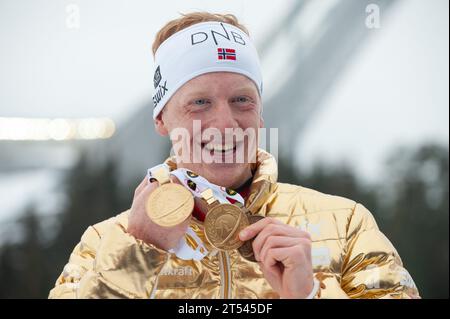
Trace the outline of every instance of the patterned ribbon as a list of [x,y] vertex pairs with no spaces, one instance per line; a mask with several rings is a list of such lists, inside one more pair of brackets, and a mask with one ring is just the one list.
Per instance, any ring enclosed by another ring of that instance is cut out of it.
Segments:
[[231,189],[216,185],[210,182],[202,176],[198,175],[193,172],[183,168],[179,168],[171,172],[168,165],[164,163],[149,169],[147,173],[149,179],[153,178],[153,172],[161,167],[165,169],[172,175],[176,177],[194,196],[198,198],[202,198],[201,193],[207,189],[211,189],[213,192],[215,198],[221,203],[228,203],[232,204],[238,202],[244,205],[244,200],[242,196],[237,192]]

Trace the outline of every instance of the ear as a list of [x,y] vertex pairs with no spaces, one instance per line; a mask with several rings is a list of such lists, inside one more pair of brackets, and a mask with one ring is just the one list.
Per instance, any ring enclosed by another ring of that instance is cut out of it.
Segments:
[[165,125],[163,118],[163,110],[157,117],[154,121],[155,129],[159,135],[160,134],[162,136],[167,136],[168,134],[168,130]]

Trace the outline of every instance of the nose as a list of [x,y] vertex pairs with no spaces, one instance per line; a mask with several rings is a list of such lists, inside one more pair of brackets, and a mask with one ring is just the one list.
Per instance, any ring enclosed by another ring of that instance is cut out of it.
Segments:
[[212,121],[210,122],[210,126],[216,128],[224,133],[226,128],[238,128],[239,126],[236,115],[233,111],[231,105],[229,105],[228,101],[224,101],[220,100],[222,101],[218,101],[214,108]]

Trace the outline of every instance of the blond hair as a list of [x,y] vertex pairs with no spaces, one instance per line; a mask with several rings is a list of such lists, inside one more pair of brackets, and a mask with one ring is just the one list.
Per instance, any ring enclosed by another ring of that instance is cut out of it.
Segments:
[[152,46],[153,56],[161,44],[169,37],[177,32],[197,23],[212,21],[227,23],[239,28],[243,31],[248,35],[250,35],[246,27],[238,22],[238,20],[235,15],[231,14],[218,14],[206,12],[192,12],[194,13],[181,14],[182,16],[180,18],[169,21],[165,26],[160,29],[156,36]]

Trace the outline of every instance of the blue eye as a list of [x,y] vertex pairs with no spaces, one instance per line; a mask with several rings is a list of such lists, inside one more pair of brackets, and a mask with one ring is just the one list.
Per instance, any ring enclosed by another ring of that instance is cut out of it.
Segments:
[[250,102],[250,99],[248,97],[244,96],[242,96],[234,98],[233,102],[242,103],[246,103]]
[[205,99],[195,99],[193,102],[193,104],[200,106],[204,106],[204,105],[209,102]]

